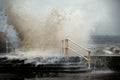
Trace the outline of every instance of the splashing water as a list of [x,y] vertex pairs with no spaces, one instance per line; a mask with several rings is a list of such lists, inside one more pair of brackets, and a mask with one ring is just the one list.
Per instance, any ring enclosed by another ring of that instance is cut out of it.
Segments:
[[[96,0],[86,0],[88,1],[82,0],[69,0],[71,1],[65,0],[61,0],[57,2],[54,0],[48,1],[50,0],[15,0],[9,1],[11,0],[4,0],[7,1],[8,6],[6,8],[6,12],[8,16],[8,23],[14,26],[8,26],[6,23],[6,19],[5,21],[3,25],[4,26],[0,26],[0,30],[7,31],[7,35],[9,38],[11,42],[18,41],[19,41],[19,37],[21,40],[20,44],[23,51],[18,51],[14,53],[15,52],[6,55],[0,56],[1,57],[6,58],[9,60],[15,60],[13,59],[21,60],[25,60],[25,64],[34,63],[37,65],[45,63],[54,63],[58,62],[58,63],[63,59],[59,58],[65,54],[58,54],[56,53],[60,53],[61,45],[61,40],[65,38],[65,36],[68,36],[76,42],[82,45],[87,46],[89,39],[91,31],[93,31],[96,24],[100,22],[105,22],[109,19],[106,15],[108,14],[106,8],[102,9],[104,5],[103,3],[102,5],[103,0],[96,2],[99,4],[93,3]],[[99,6],[99,8],[96,8],[96,5]],[[98,63],[97,60],[93,60],[97,62],[94,63]],[[18,32],[18,37],[17,35]]]
[[9,40],[9,41],[12,45],[12,47],[18,48],[19,47],[19,43],[20,39],[18,38],[17,33],[14,29],[15,28],[11,25],[8,25],[7,22],[7,16],[5,16],[5,12],[2,10],[0,10],[0,32],[1,32],[5,33]]
[[[24,51],[34,50],[38,49],[41,51],[51,51],[51,53],[60,53],[61,44],[61,40],[65,38],[66,34],[68,36],[75,41],[80,44],[86,46],[89,40],[89,37],[92,30],[94,30],[94,25],[98,22],[103,21],[103,16],[105,21],[106,9],[102,10],[102,8],[104,5],[101,0],[102,7],[100,4],[99,7],[100,7],[98,13],[94,7],[96,4],[93,3],[94,0],[91,1],[89,0],[87,2],[83,0],[79,1],[72,1],[72,3],[66,0],[66,1],[60,1],[56,2],[59,3],[56,7],[55,3],[56,3],[54,0],[49,2],[51,3],[49,4],[48,5],[49,1],[47,0],[48,1],[30,0],[23,0],[17,1],[19,0],[13,0],[12,2],[8,0],[6,0],[8,4],[7,8],[8,22],[10,24],[12,24],[18,33],[19,36],[21,40],[21,46]],[[68,5],[64,4],[62,3],[68,3]]]

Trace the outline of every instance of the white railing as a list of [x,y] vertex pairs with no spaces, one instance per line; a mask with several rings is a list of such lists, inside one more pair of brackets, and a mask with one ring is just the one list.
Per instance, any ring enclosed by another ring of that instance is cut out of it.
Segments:
[[15,52],[15,48],[14,47],[10,47],[9,43],[10,45],[9,41],[6,40],[6,53],[9,53],[9,51]]
[[[69,52],[69,50],[73,51],[73,52],[86,60],[87,60],[88,64],[88,69],[92,68],[91,67],[91,56],[90,55],[91,51],[88,49],[83,47],[71,39],[69,38],[65,38],[67,39],[62,40],[62,53],[65,53],[67,56]],[[70,47],[69,47],[68,43],[70,42],[81,49],[87,52],[88,54],[87,58],[85,55],[84,55],[77,52],[77,51]]]

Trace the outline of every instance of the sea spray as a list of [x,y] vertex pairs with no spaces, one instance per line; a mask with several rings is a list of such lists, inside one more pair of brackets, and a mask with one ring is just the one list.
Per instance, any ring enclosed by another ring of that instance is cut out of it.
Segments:
[[[11,0],[13,1],[7,0],[8,2],[7,12],[8,18],[8,23],[14,26],[14,27],[18,33],[20,38],[21,38],[21,46],[24,51],[25,52],[18,52],[12,53],[8,55],[4,55],[10,60],[11,59],[21,59],[26,60],[25,63],[32,63],[36,62],[36,65],[40,64],[41,61],[43,64],[45,60],[47,64],[48,63],[53,63],[59,59],[56,60],[57,59],[51,56],[56,55],[58,55],[59,51],[61,40],[65,38],[67,36],[69,37],[78,43],[83,45],[87,44],[89,39],[91,30],[94,30],[94,26],[101,21],[106,22],[107,20],[105,19],[107,14],[106,13],[107,11],[105,7],[103,10],[99,9],[102,8],[103,8],[104,5],[101,6],[101,8],[98,4],[101,4],[102,0],[98,2],[97,0],[97,6],[95,6],[96,4],[91,6],[90,4],[96,0],[92,0],[84,1],[86,0],[76,1],[78,0],[75,1],[61,0],[57,2],[60,4],[55,5],[56,3],[56,1],[52,0],[51,1],[43,0],[45,1],[39,0],[19,0],[21,1],[15,0]],[[46,55],[50,57],[55,60],[51,60],[50,60],[46,58]],[[68,4],[72,4],[72,6],[66,5]],[[98,6],[100,7],[100,8],[95,8]],[[43,58],[42,60],[39,58]],[[38,52],[37,50],[38,48]]]
[[[8,23],[13,25],[17,32],[18,32],[18,36],[20,37],[21,41],[21,47],[23,51],[35,50],[38,49],[41,51],[46,51],[48,50],[54,53],[60,53],[61,47],[61,40],[65,38],[66,38],[66,36],[70,37],[73,40],[79,44],[87,47],[88,45],[90,35],[92,31],[94,31],[96,24],[102,22],[100,21],[104,22],[107,18],[109,16],[106,16],[108,10],[107,9],[103,3],[103,1],[96,2],[95,0],[91,0],[85,1],[84,0],[78,1],[79,0],[73,1],[74,0],[69,1],[65,0],[61,0],[57,2],[53,0],[52,1],[46,0],[47,1],[41,0],[42,1],[38,0],[19,0],[21,1],[15,0],[11,0],[13,1],[6,0],[7,6],[6,5],[6,10],[8,17]],[[99,6],[97,10],[95,7],[93,7],[97,5]],[[103,6],[105,7],[103,10]],[[80,53],[85,53],[83,52],[82,52]]]
[[[14,1],[10,2],[8,0],[9,8],[7,8],[8,18],[8,22],[14,26],[18,33],[20,38],[21,38],[21,47],[25,50],[32,50],[36,49],[36,48],[44,51],[47,50],[55,51],[55,49],[58,53],[60,49],[61,40],[65,38],[65,36],[69,36],[72,39],[80,44],[84,45],[88,43],[90,33],[93,28],[95,23],[99,21],[100,21],[101,17],[99,14],[95,14],[94,12],[89,12],[89,14],[84,13],[89,10],[86,7],[85,10],[80,8],[79,9],[73,6],[73,9],[69,8],[68,6],[68,9],[64,9],[60,7],[54,8],[55,7],[51,4],[44,5],[40,5],[37,3],[42,3],[38,0],[32,1],[33,0],[26,1],[28,0],[24,1],[23,0],[19,1],[13,0]],[[83,3],[84,2],[80,7],[82,7],[88,4],[83,1],[79,1]],[[60,6],[62,6],[61,4]],[[73,10],[73,13],[72,11]]]
[[13,44],[11,46],[14,48],[19,48],[20,39],[19,38],[17,33],[12,25],[8,25],[7,22],[7,17],[4,11],[2,10],[0,10],[0,32],[1,32],[5,33],[8,38],[10,44]]
[[[60,17],[56,16],[59,15],[59,13],[55,13],[56,15],[54,15],[54,9],[49,15],[50,16],[47,16],[46,20],[41,22],[41,19],[40,22],[35,20],[35,22],[33,19],[26,15],[26,17],[22,18],[24,17],[20,18],[22,17],[19,18],[18,16],[15,16],[15,20],[16,18],[19,19],[12,22],[13,21],[9,21],[13,23],[11,24],[14,24],[16,29],[18,32],[21,39],[22,40],[21,45],[24,50],[31,50],[36,49],[36,48],[44,51],[47,50],[52,50],[54,47],[54,52],[56,48],[57,49],[59,43],[60,43],[58,39],[58,35],[59,31],[57,30],[59,30],[60,22],[58,18]],[[28,19],[26,22],[27,17]],[[19,22],[16,22],[17,21]]]

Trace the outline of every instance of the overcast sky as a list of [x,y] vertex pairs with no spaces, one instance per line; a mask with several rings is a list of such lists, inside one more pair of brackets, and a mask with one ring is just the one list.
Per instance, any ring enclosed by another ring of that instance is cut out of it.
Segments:
[[120,0],[108,0],[108,4],[107,2],[109,9],[108,7],[109,11],[109,14],[107,15],[111,15],[109,17],[110,20],[100,24],[99,22],[98,25],[95,26],[99,26],[100,27],[96,27],[95,35],[97,32],[97,34],[101,34],[105,35],[103,34],[107,35],[111,34],[112,35],[120,35]]
[[[108,17],[108,21],[107,19],[105,22],[103,18],[103,22],[99,22],[94,25],[95,29],[93,33],[92,31],[92,34],[101,35],[120,35],[120,0],[103,0],[102,1],[104,5],[99,6],[99,2],[102,0],[92,0],[93,1],[89,4],[93,5],[90,7],[94,7],[95,10],[93,11],[96,11],[97,15],[99,12],[100,14],[99,9],[104,9],[105,7],[105,11],[108,13],[105,15],[109,15]],[[57,8],[57,6],[59,7],[59,5],[63,5],[61,6],[60,7],[66,9],[68,8],[66,7],[72,8],[75,2],[76,3],[81,0],[57,0],[59,1],[55,0],[41,0],[41,4],[39,5],[43,5],[50,4],[55,5]],[[5,8],[6,4],[4,1],[5,1],[5,0],[0,0],[0,7],[1,9],[4,5]],[[87,1],[83,0],[85,1],[83,2],[91,1],[89,0],[85,0]],[[68,3],[66,6],[67,1]],[[83,4],[78,4],[81,5]]]

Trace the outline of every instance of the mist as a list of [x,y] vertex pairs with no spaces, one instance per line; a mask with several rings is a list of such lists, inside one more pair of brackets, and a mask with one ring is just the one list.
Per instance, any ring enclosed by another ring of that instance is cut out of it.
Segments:
[[[104,0],[99,1],[93,0],[86,0],[88,1],[80,0],[61,0],[57,1],[53,0],[49,1],[50,0],[19,0],[21,1],[15,0],[11,0],[13,1],[8,0],[4,0],[4,2],[6,5],[4,7],[8,16],[8,23],[14,26],[15,29],[18,33],[19,38],[20,36],[21,42],[21,47],[25,50],[37,49],[44,50],[55,50],[53,51],[60,49],[61,41],[63,39],[67,36],[68,36],[75,41],[80,44],[86,46],[87,42],[88,43],[90,36],[91,35],[103,35],[110,34],[108,35],[117,34],[119,33],[113,33],[116,31],[116,27],[114,31],[113,28],[113,21],[110,13],[111,9],[110,7],[110,3],[108,3],[108,0],[104,1]],[[108,23],[112,23],[110,24],[108,26]]]

